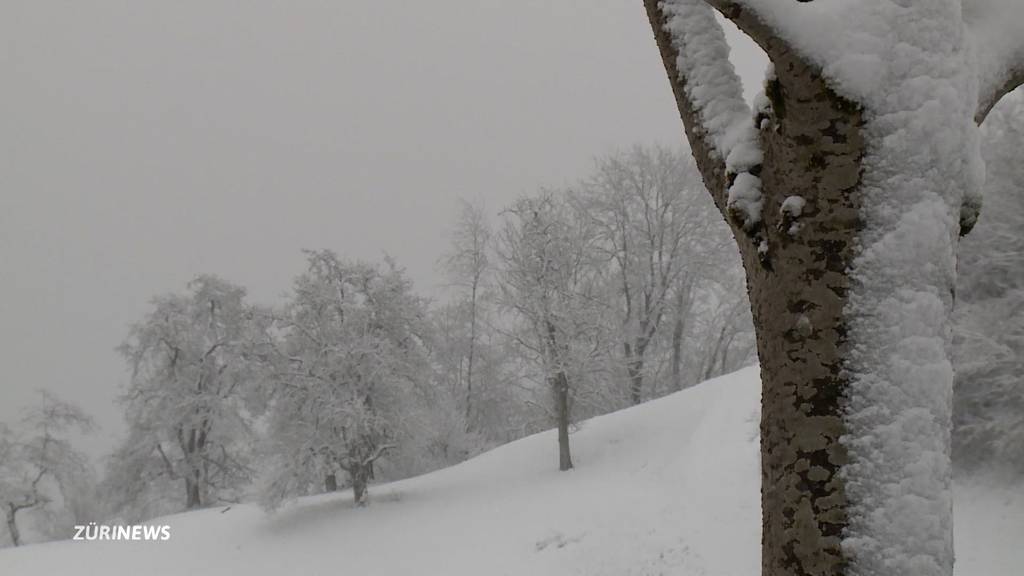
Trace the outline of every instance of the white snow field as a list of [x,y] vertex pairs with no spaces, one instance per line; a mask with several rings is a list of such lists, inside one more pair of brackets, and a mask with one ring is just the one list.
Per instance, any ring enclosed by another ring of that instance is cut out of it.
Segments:
[[[759,382],[756,368],[749,368],[656,401],[584,422],[572,437],[576,470],[559,474],[555,431],[546,432],[506,445],[457,466],[412,479],[371,488],[371,505],[362,509],[353,508],[349,493],[305,498],[270,516],[253,504],[181,514],[152,521],[172,527],[168,542],[99,542],[65,541],[0,551],[0,575],[248,575],[473,576],[612,575],[751,576],[759,573],[759,497],[758,426]],[[975,481],[959,486],[956,493],[957,574],[961,576],[1018,576],[1024,563],[1024,486],[999,487]]]

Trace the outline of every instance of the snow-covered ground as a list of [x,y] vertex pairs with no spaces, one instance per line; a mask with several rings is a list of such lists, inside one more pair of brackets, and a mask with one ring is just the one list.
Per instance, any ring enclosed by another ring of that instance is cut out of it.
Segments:
[[[572,437],[576,470],[559,474],[554,431],[523,439],[446,470],[371,489],[371,506],[353,509],[349,493],[306,498],[270,516],[252,504],[176,515],[153,522],[172,527],[168,542],[59,542],[0,551],[1,575],[221,575],[344,574],[373,576],[626,575],[748,576],[759,573],[758,375],[753,367],[654,402],[588,421]],[[956,495],[957,574],[961,576],[1018,576],[1024,560],[1024,485],[1014,489],[973,481],[959,486]]]

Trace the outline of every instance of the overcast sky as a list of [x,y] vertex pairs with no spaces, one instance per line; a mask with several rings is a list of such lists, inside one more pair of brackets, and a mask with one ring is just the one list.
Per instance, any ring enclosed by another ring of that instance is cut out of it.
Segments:
[[[0,12],[0,421],[13,422],[36,388],[45,387],[81,405],[97,418],[104,430],[82,445],[95,456],[110,448],[124,427],[114,399],[128,378],[123,361],[114,351],[155,294],[178,290],[199,273],[214,273],[247,287],[255,302],[276,303],[302,267],[301,248],[329,248],[349,257],[376,258],[387,252],[405,266],[423,293],[436,293],[436,267],[459,196],[482,198],[494,212],[520,194],[570,182],[586,173],[594,156],[637,143],[682,144],[681,125],[640,0],[626,0],[238,1],[1,1]],[[750,93],[760,81],[764,60],[750,43],[733,41],[734,57]]]

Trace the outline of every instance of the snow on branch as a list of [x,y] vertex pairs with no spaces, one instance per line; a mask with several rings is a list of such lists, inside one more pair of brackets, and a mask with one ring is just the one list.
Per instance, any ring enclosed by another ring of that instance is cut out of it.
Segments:
[[771,60],[775,61],[782,53],[792,49],[781,33],[772,23],[790,21],[796,21],[798,16],[806,16],[806,11],[799,8],[800,3],[776,2],[772,0],[757,2],[750,0],[704,0],[704,2],[714,8],[733,23],[764,50]]
[[703,0],[644,0],[674,90],[689,140],[706,184],[720,208],[724,208],[737,219],[746,232],[753,234],[760,224],[762,203],[759,171],[763,156],[754,127],[751,110],[743,98],[742,85],[729,59],[729,47],[712,8]]
[[989,112],[1002,97],[1024,83],[1024,4],[1018,0],[963,0],[963,14],[974,49],[974,56],[979,76],[978,103],[975,119],[978,124],[982,123]]
[[1005,96],[1020,86],[1024,84],[1024,53],[1021,53],[1019,62],[1013,67],[1004,70],[1000,77],[994,79],[990,78],[987,82],[983,79],[979,88],[979,100],[975,120],[980,125],[994,106]]

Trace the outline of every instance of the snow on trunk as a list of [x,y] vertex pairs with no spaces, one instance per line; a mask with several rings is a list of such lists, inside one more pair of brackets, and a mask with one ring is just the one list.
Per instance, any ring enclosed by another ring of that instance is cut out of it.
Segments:
[[837,92],[863,105],[868,148],[862,164],[862,223],[857,254],[850,271],[852,287],[846,314],[850,322],[849,387],[845,405],[846,434],[842,440],[850,455],[843,472],[850,514],[843,544],[854,575],[950,576],[953,562],[950,449],[951,407],[953,372],[949,356],[959,214],[966,195],[981,188],[983,177],[975,115],[978,90],[972,52],[958,0],[873,0],[850,3],[824,1],[800,6],[762,0],[748,0],[809,59],[818,63]]

